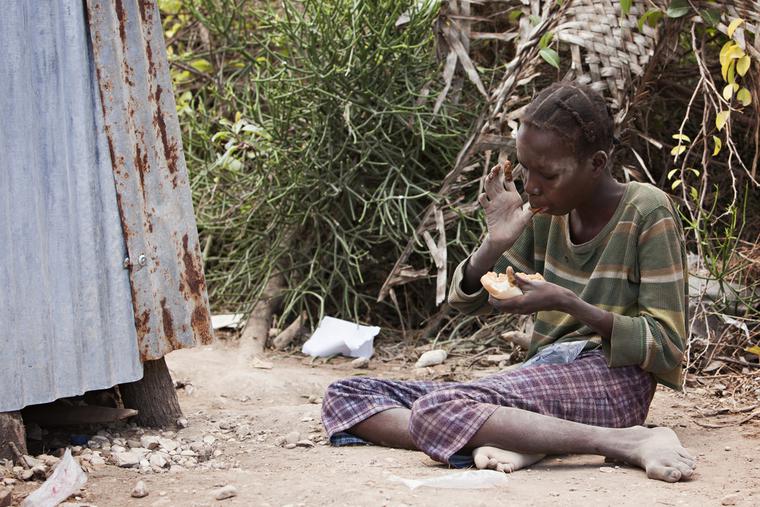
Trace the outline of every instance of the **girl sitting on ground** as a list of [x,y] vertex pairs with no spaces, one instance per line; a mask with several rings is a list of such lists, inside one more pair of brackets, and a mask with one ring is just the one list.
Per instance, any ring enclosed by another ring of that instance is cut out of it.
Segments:
[[[543,90],[524,111],[515,145],[530,206],[524,204],[513,182],[506,181],[500,165],[487,174],[479,201],[485,213],[488,232],[482,244],[455,269],[448,302],[463,313],[505,312],[515,314],[536,314],[526,365],[471,382],[397,381],[357,377],[331,383],[323,400],[322,419],[333,445],[368,443],[422,451],[435,460],[455,466],[474,466],[510,472],[529,465],[549,454],[597,454],[642,467],[650,478],[672,482],[691,477],[696,462],[671,429],[643,427],[657,383],[679,390],[682,383],[682,360],[687,329],[687,283],[684,242],[679,219],[666,193],[648,184],[616,182],[610,171],[614,121],[602,97],[587,86],[562,81]],[[515,271],[543,274],[544,281],[515,276],[523,295],[503,300],[490,297],[479,281],[487,271],[505,272],[510,265]]]

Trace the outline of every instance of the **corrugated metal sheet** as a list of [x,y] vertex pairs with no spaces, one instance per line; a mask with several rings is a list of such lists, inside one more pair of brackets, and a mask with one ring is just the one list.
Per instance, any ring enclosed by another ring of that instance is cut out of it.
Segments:
[[113,166],[121,218],[126,240],[140,354],[143,360],[156,359],[174,349],[194,345],[196,338],[203,343],[211,342],[212,334],[206,288],[186,166],[182,150],[181,137],[158,10],[153,0],[86,0],[106,133]]
[[82,0],[36,2],[13,0],[3,2],[0,18],[0,254],[0,412],[138,379],[142,376],[127,272],[122,266],[125,251],[107,142],[104,134]]

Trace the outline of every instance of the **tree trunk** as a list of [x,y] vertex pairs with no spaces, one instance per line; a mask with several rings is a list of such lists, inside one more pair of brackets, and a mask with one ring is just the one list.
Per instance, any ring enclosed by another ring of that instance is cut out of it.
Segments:
[[281,274],[274,274],[269,279],[261,297],[255,304],[241,335],[240,344],[240,358],[244,361],[248,361],[253,357],[259,357],[263,356],[272,322],[274,312],[280,303],[282,292],[285,286],[285,280]]
[[0,459],[9,459],[15,462],[17,458],[17,453],[27,454],[25,430],[20,411],[10,412],[0,413]]
[[120,391],[125,407],[140,411],[135,420],[140,426],[155,427],[161,427],[174,426],[182,414],[177,395],[164,358],[156,360],[143,362],[144,375],[141,380],[120,385]]

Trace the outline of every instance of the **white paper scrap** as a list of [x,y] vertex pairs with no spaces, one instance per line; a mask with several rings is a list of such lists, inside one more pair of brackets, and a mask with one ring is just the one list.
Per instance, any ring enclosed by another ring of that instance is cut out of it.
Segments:
[[244,315],[241,313],[236,314],[228,314],[212,315],[211,320],[213,329],[216,330],[216,329],[231,328],[237,329],[243,326],[244,323],[243,320]]
[[380,327],[374,326],[365,326],[332,317],[325,316],[311,337],[303,344],[302,353],[316,357],[325,357],[340,354],[351,357],[360,357],[369,358],[374,354],[373,343],[374,337],[380,332]]

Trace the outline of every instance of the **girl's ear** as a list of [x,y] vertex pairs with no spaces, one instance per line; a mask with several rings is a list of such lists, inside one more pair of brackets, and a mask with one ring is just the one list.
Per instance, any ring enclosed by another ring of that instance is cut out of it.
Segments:
[[602,174],[606,168],[609,158],[608,154],[604,150],[599,150],[592,155],[591,161],[592,165],[592,169],[595,174]]

